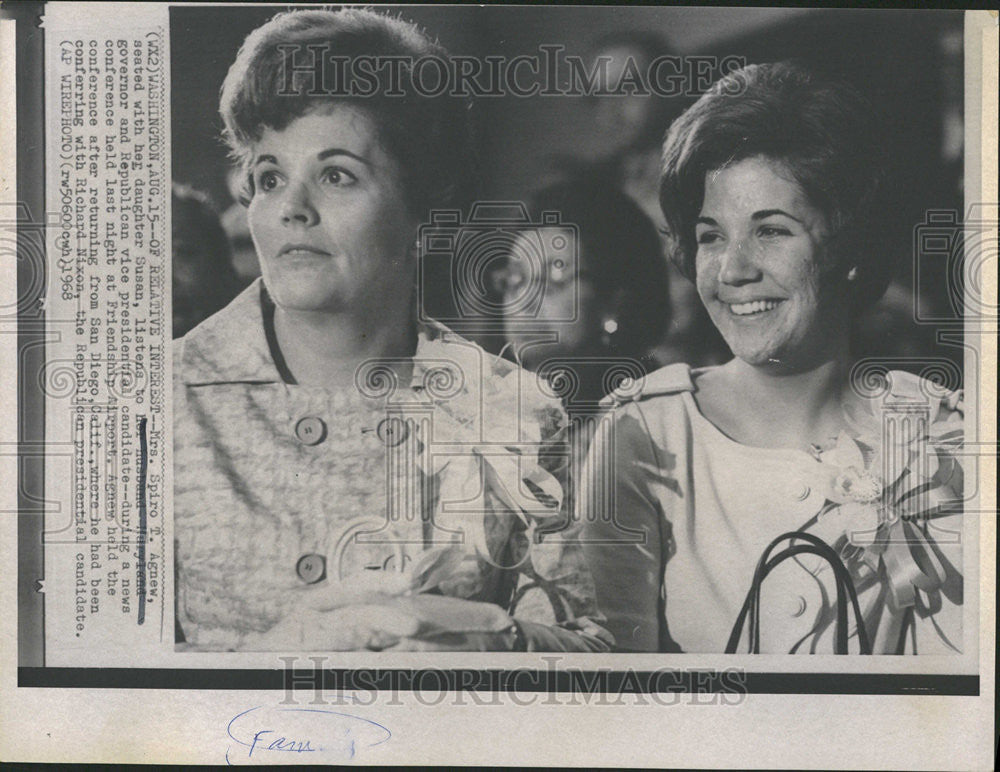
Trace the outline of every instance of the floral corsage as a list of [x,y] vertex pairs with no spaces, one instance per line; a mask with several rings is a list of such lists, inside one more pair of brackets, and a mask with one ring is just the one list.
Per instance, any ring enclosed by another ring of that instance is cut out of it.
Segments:
[[962,391],[953,391],[940,396],[929,395],[926,383],[906,373],[892,372],[886,398],[880,402],[868,399],[861,408],[846,411],[851,433],[843,432],[831,449],[813,452],[822,465],[828,498],[812,531],[838,549],[848,565],[861,563],[886,579],[890,604],[898,611],[916,604],[919,592],[932,593],[941,588],[947,574],[936,545],[958,541],[961,535],[934,524],[935,519],[962,511],[963,471],[959,453],[963,443]]
[[[437,490],[434,520],[442,531],[464,532],[463,547],[454,548],[466,552],[465,572],[470,583],[474,583],[479,573],[474,567],[476,557],[498,568],[516,568],[528,560],[529,550],[513,565],[497,565],[488,544],[488,516],[498,504],[523,522],[529,547],[538,526],[560,516],[564,493],[560,481],[542,465],[541,451],[562,426],[563,414],[557,401],[541,393],[536,375],[501,359],[493,358],[469,343],[438,339],[425,345],[415,363],[414,377],[422,380],[425,393],[433,407],[428,437],[422,438],[422,451],[416,455],[420,470],[436,481]],[[456,582],[463,572],[456,569]]]

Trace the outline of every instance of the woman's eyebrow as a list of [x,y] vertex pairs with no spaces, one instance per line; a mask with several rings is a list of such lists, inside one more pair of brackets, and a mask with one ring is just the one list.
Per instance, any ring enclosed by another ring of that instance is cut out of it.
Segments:
[[354,159],[368,166],[372,165],[369,160],[350,151],[342,148],[329,148],[318,153],[317,156],[318,160],[324,160],[330,157],[338,155],[344,155]]
[[751,219],[756,220],[766,219],[768,217],[776,215],[785,216],[803,225],[802,220],[781,209],[768,209],[766,210],[762,210],[755,212],[751,215]]
[[[324,160],[331,157],[339,155],[344,155],[354,159],[368,166],[372,165],[369,160],[350,151],[342,148],[330,148],[319,152],[317,155],[317,160]],[[267,154],[263,154],[254,159],[253,166],[256,166],[262,163],[271,163],[277,165],[278,161],[274,155]]]
[[714,226],[718,224],[713,218],[701,215],[697,217],[696,223],[701,223]]

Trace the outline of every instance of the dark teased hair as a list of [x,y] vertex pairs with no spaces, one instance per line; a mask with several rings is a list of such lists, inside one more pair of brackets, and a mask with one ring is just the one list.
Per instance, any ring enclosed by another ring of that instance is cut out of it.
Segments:
[[[440,97],[421,93],[413,81],[411,63],[428,56],[447,62],[450,54],[411,22],[366,9],[348,8],[339,10],[309,10],[282,12],[248,35],[228,73],[221,90],[220,112],[224,122],[224,137],[235,159],[246,167],[251,144],[259,140],[265,128],[281,130],[306,113],[324,105],[346,103],[363,108],[376,123],[382,145],[401,164],[406,199],[414,215],[422,217],[433,208],[452,205],[465,191],[473,158],[468,102],[444,92]],[[323,91],[337,82],[332,56],[353,60],[357,57],[400,57],[399,78],[394,80],[390,67],[374,67],[375,88],[371,96]],[[247,174],[246,199],[253,196],[252,182]],[[311,93],[309,85],[321,85]],[[315,66],[310,70],[305,69],[311,61]]]
[[828,244],[842,270],[858,268],[852,301],[859,309],[876,301],[884,293],[895,267],[872,222],[884,175],[885,154],[871,107],[858,91],[846,83],[823,78],[794,62],[749,65],[722,78],[671,125],[663,149],[660,184],[660,205],[666,220],[671,257],[684,275],[694,280],[696,250],[695,223],[703,202],[706,172],[758,155],[781,162],[815,206],[824,213],[830,236]]
[[569,179],[538,191],[532,198],[533,213],[538,216],[543,212],[558,211],[562,221],[578,226],[584,269],[593,275],[593,286],[605,302],[620,290],[624,298],[617,312],[618,330],[615,337],[635,353],[641,353],[661,340],[671,316],[667,265],[663,254],[661,240],[654,224],[632,199],[596,176],[591,179]]

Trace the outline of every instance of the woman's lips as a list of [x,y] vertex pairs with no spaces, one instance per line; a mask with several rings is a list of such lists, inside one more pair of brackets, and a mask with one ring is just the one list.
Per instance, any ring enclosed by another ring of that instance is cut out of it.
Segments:
[[329,257],[330,253],[320,248],[305,244],[289,244],[282,247],[278,254],[278,257],[314,257],[318,256],[325,257]]
[[774,309],[784,301],[776,299],[762,299],[736,303],[727,303],[725,304],[733,315],[738,316],[753,316],[768,312]]

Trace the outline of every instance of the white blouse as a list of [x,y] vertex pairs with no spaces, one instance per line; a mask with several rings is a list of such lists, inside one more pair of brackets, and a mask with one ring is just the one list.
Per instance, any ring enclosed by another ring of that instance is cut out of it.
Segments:
[[[723,653],[763,552],[777,536],[802,529],[820,537],[840,553],[856,587],[866,628],[875,653],[953,653],[961,648],[962,556],[953,486],[960,486],[960,474],[943,444],[935,444],[934,478],[904,502],[895,494],[912,486],[886,484],[876,502],[869,491],[863,504],[831,502],[831,479],[846,480],[834,463],[838,453],[750,447],[731,440],[701,414],[693,397],[697,385],[687,365],[674,365],[655,372],[617,401],[606,430],[595,438],[579,490],[579,514],[583,522],[585,551],[597,586],[598,602],[620,649]],[[833,653],[837,593],[832,566],[816,555],[802,553],[779,563],[761,584],[760,653]],[[960,393],[939,399],[926,398],[930,420],[920,425],[951,429],[950,440],[961,436]],[[915,406],[923,392],[920,380],[906,373],[890,373],[893,394],[905,393]],[[928,511],[926,489],[932,489],[935,518],[930,521],[912,516]],[[849,652],[859,650],[853,613],[849,613]],[[863,513],[873,514],[881,507],[883,523],[873,522],[868,538]],[[737,652],[747,652],[748,638],[744,629]],[[889,512],[905,515],[887,522]],[[908,472],[901,478],[917,480]]]

